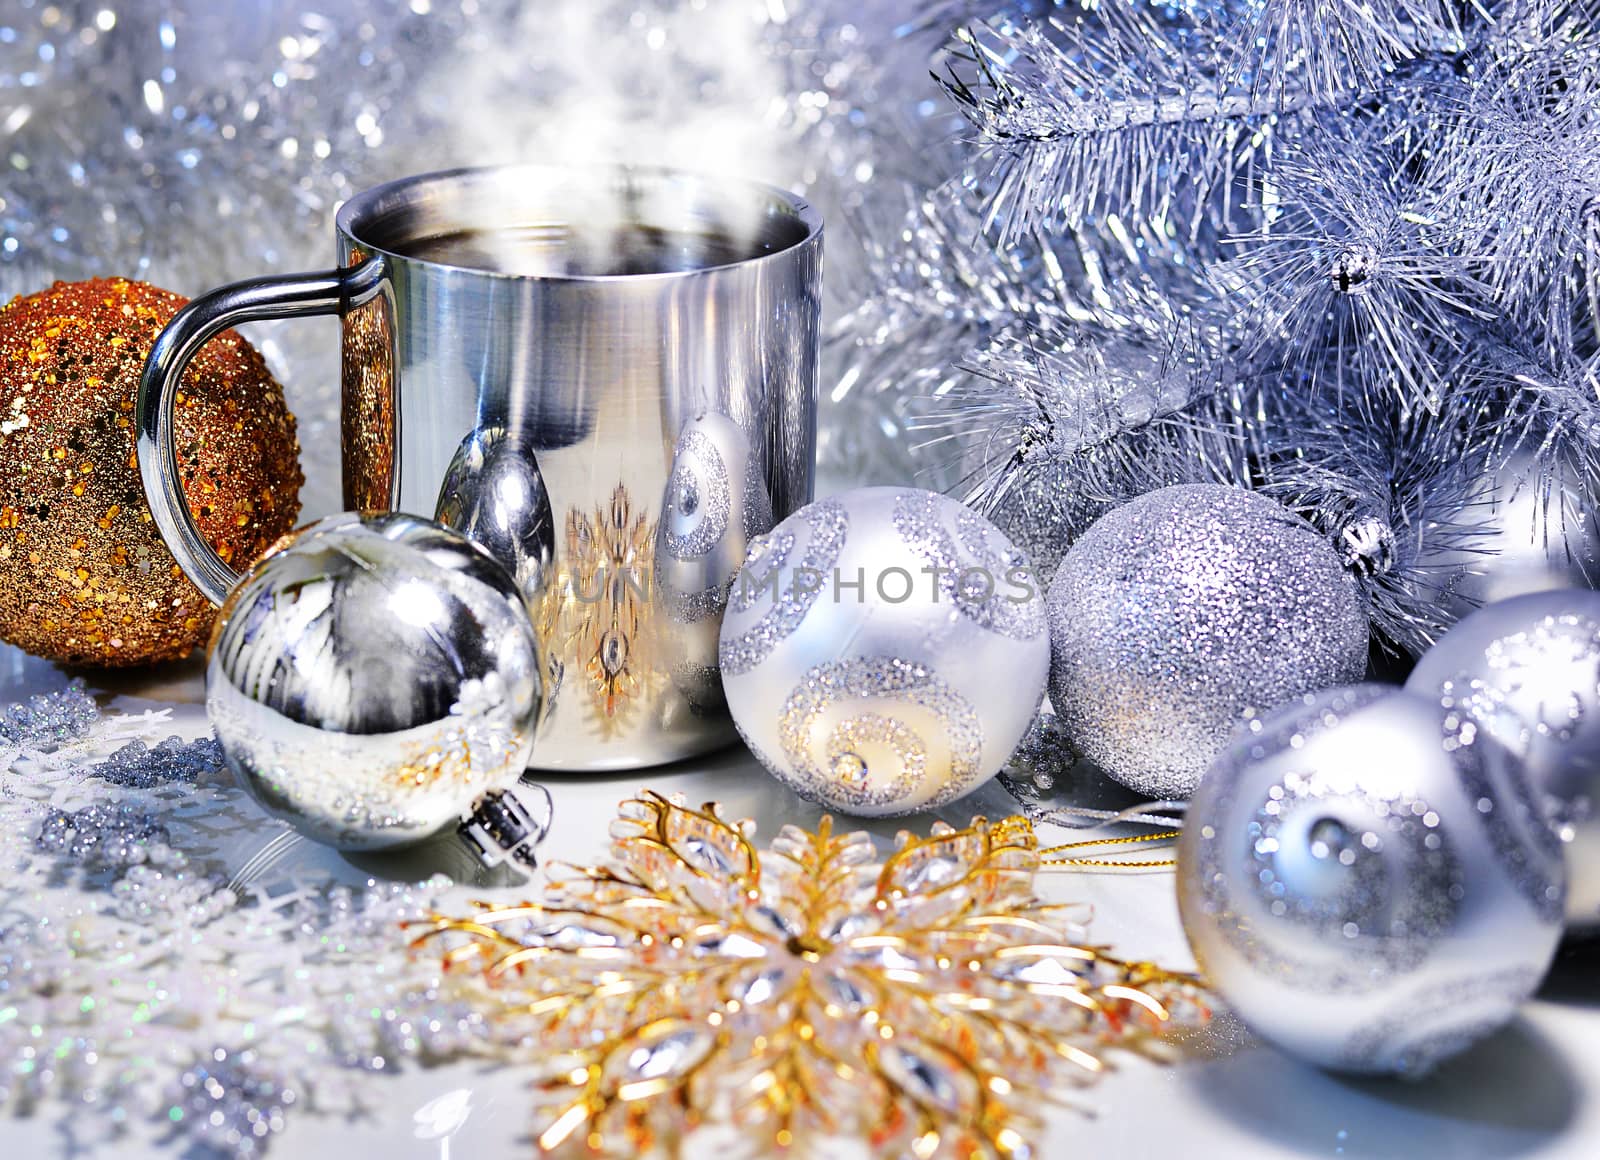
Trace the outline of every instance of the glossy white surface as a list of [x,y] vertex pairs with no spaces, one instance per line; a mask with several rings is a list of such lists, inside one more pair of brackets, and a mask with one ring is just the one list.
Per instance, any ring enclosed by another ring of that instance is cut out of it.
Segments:
[[[1537,998],[1517,1021],[1420,1083],[1345,1080],[1326,1075],[1249,1041],[1223,1020],[1170,1067],[1123,1055],[1099,1086],[1064,1095],[1067,1105],[1053,1112],[1040,1156],[1189,1157],[1353,1156],[1592,1157],[1600,1154],[1600,943],[1567,946]],[[533,1154],[518,1070],[459,1065],[370,1080],[371,1114],[359,1120],[332,1120],[298,1110],[266,1154],[296,1160],[338,1160],[381,1155],[387,1160],[484,1160]],[[722,802],[729,815],[756,817],[760,836],[771,836],[784,821],[812,824],[821,811],[794,798],[741,750],[660,770],[611,776],[549,776],[557,822],[544,850],[546,859],[592,860],[603,853],[606,826],[617,802],[641,786]],[[1046,876],[1041,884],[1048,897],[1092,903],[1094,937],[1123,954],[1189,966],[1169,874],[1062,874]],[[173,706],[171,732],[193,737],[206,730],[198,661],[139,674],[87,674],[105,709],[128,711]],[[428,868],[413,861],[364,860],[360,867],[308,843],[298,843],[291,856],[310,874],[330,872],[356,882],[375,872],[407,877]],[[66,682],[60,669],[0,647],[0,705]],[[18,1160],[66,1155],[48,1121],[0,1118],[0,1159]],[[90,1154],[132,1159],[198,1156],[137,1131]],[[995,782],[941,815],[959,825],[979,811],[997,816],[1011,809],[1011,798]],[[263,818],[260,840],[237,851],[241,864],[280,829]],[[921,818],[864,825],[885,838],[903,826],[927,824]]]

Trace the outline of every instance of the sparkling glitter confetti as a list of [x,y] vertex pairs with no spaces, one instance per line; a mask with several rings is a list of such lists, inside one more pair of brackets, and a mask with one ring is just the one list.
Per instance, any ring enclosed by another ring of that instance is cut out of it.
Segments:
[[92,776],[119,786],[144,789],[174,783],[193,784],[205,776],[221,769],[224,761],[221,745],[213,736],[186,742],[177,736],[170,736],[152,748],[136,739],[114,752],[108,760],[91,768]]
[[99,711],[82,678],[74,678],[63,690],[36,694],[27,701],[9,705],[0,717],[0,744],[19,749],[42,749],[85,736],[99,720]]
[[[447,883],[332,885],[317,875],[290,877],[280,863],[289,844],[219,767],[213,740],[146,742],[170,725],[165,714],[98,717],[81,682],[3,711],[14,741],[39,746],[12,752],[0,807],[0,1115],[24,1113],[54,1121],[71,1147],[102,1146],[124,1129],[191,1136],[225,1155],[245,1156],[264,1148],[306,1097],[328,1113],[358,1111],[375,1097],[360,1080],[425,1050],[447,1051],[472,1032],[472,1018],[428,997],[431,980],[415,971],[395,933],[399,922],[422,914]],[[261,851],[229,876],[224,854],[252,844]],[[284,1014],[264,1022],[267,1008]]]
[[163,863],[171,860],[170,833],[156,815],[129,804],[106,804],[98,803],[73,812],[51,809],[47,814],[34,843],[38,850],[63,855],[91,869],[123,868],[148,862]]
[[178,1084],[180,1091],[167,1116],[176,1124],[192,1124],[194,1134],[236,1156],[248,1156],[262,1149],[271,1135],[283,1130],[287,1114],[297,1100],[296,1092],[271,1074],[258,1070],[256,1053],[248,1049],[231,1053],[220,1046],[206,1059],[183,1073]]

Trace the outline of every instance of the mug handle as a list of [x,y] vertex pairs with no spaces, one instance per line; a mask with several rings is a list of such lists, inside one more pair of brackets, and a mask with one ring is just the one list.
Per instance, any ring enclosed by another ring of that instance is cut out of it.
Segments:
[[260,277],[223,286],[189,302],[169,322],[153,344],[142,371],[137,398],[137,457],[146,501],[159,532],[183,572],[212,604],[220,606],[240,577],[205,540],[189,508],[181,485],[174,436],[173,411],[176,389],[191,358],[219,332],[247,321],[327,314],[341,315],[376,298],[384,282],[383,259],[374,256],[356,265],[321,272]]

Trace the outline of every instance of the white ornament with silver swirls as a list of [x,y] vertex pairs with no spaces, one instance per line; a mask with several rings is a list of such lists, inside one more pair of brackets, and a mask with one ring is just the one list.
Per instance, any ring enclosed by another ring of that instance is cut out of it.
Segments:
[[865,816],[888,816],[939,806],[972,791],[997,772],[1024,733],[1042,696],[1050,660],[1041,589],[1024,556],[991,524],[952,499],[915,488],[863,488],[810,504],[757,540],[731,592],[723,622],[720,655],[728,704],[743,737],[763,763],[799,794],[842,812]]
[[1463,619],[1423,656],[1406,684],[1408,689],[1464,711],[1518,758],[1564,846],[1569,883],[1566,921],[1574,930],[1600,929],[1600,593],[1583,588],[1526,594],[1492,604]]
[[1325,1067],[1356,1072],[1418,1074],[1507,1021],[1540,982],[1560,938],[1564,877],[1560,854],[1513,756],[1464,715],[1396,688],[1360,685],[1306,696],[1242,733],[1202,780],[1189,806],[1179,847],[1178,886],[1183,925],[1205,977],[1252,1030],[1297,1057]]
[[1426,548],[1418,566],[1444,581],[1443,600],[1452,620],[1468,616],[1479,607],[1524,594],[1591,586],[1600,581],[1600,519],[1587,497],[1591,487],[1581,466],[1560,452],[1536,453],[1542,438],[1535,432],[1530,439],[1507,453],[1494,471],[1482,474],[1468,496],[1463,509],[1471,514],[1472,533],[1467,545],[1450,550]]

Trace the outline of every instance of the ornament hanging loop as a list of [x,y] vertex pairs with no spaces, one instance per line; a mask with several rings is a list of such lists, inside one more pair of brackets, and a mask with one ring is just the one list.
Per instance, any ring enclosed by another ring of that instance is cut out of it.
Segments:
[[538,867],[536,848],[548,835],[553,818],[553,799],[547,787],[532,780],[526,772],[516,786],[485,794],[468,817],[461,823],[460,834],[487,868],[507,862],[529,874]]
[[314,273],[256,278],[221,287],[190,302],[172,319],[153,345],[142,372],[137,401],[137,456],[144,490],[154,521],[182,571],[213,604],[220,606],[240,576],[204,539],[189,509],[183,489],[175,442],[174,407],[178,387],[189,361],[213,336],[243,322],[324,314],[343,314],[375,298],[385,282],[382,258],[371,258],[358,265]]

